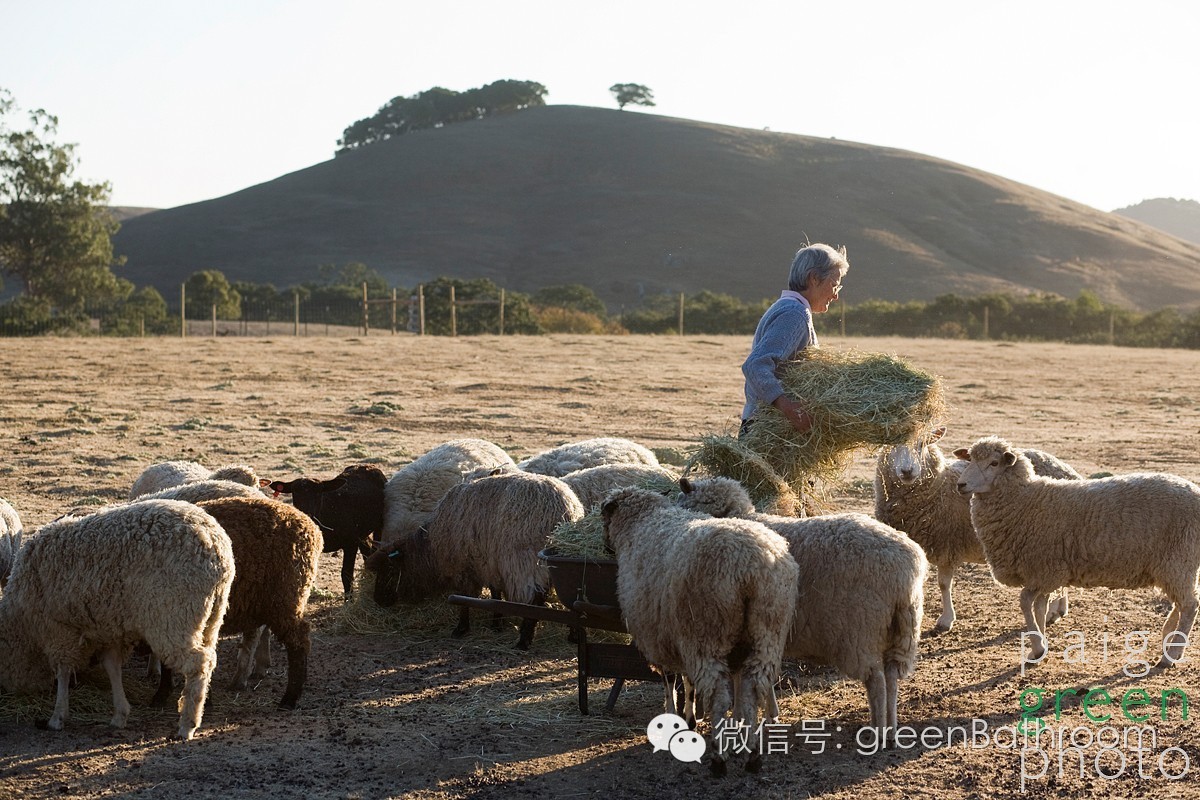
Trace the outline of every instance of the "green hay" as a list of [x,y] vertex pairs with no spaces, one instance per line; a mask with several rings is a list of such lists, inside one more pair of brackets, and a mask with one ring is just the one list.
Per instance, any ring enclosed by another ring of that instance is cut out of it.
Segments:
[[814,482],[837,483],[857,448],[876,448],[909,442],[944,419],[947,410],[939,378],[916,368],[894,355],[808,348],[781,370],[781,381],[787,393],[809,412],[814,424],[810,431],[799,435],[784,416],[772,406],[761,406],[741,443],[760,456],[798,493]]

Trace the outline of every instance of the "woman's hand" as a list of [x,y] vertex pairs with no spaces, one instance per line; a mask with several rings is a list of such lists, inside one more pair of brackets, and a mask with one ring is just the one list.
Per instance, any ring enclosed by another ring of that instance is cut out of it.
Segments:
[[807,412],[785,395],[780,395],[772,404],[787,418],[797,432],[802,434],[808,432],[812,427],[813,421]]

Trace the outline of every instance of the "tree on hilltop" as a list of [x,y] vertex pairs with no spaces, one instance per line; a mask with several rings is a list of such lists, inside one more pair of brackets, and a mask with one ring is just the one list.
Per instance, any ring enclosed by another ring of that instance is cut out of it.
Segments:
[[647,86],[631,83],[620,83],[612,85],[609,90],[614,96],[621,111],[627,105],[655,106],[652,92]]
[[375,115],[355,122],[344,130],[337,155],[366,145],[414,131],[438,127],[543,105],[547,89],[540,83],[505,79],[462,92],[436,87],[421,92],[410,97],[398,96],[387,102]]
[[108,183],[89,184],[72,178],[76,167],[75,145],[54,143],[59,119],[41,109],[28,113],[28,129],[13,129],[9,120],[16,115],[16,104],[9,92],[0,88],[0,272],[19,278],[30,301],[71,311],[81,309],[85,300],[120,299],[130,296],[134,284],[116,277],[111,270],[125,261],[113,255],[111,237],[120,227],[106,207],[111,189]]

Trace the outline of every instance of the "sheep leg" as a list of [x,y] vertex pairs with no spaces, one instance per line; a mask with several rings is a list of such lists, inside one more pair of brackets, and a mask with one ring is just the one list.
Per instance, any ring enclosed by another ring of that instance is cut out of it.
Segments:
[[732,707],[731,678],[724,664],[707,664],[697,671],[696,690],[700,701],[711,710],[710,715],[712,734],[714,740],[713,757],[710,767],[711,773],[718,778],[727,775],[727,755],[721,747],[737,739],[722,736],[723,729],[729,725],[737,725],[737,720],[726,718]]
[[57,687],[56,701],[53,713],[47,724],[48,729],[59,731],[63,729],[65,720],[69,717],[69,688],[72,672],[69,666],[61,665],[56,669]]
[[1047,626],[1067,616],[1069,610],[1069,606],[1067,590],[1064,588],[1059,596],[1050,604],[1046,622]]
[[152,706],[157,707],[166,707],[168,699],[173,689],[173,673],[171,669],[164,664],[161,664],[159,672],[159,683],[155,693],[150,701]]
[[[206,650],[190,653],[183,659],[179,669],[184,675],[184,688],[179,702],[180,718],[179,726],[175,737],[184,740],[192,739],[201,722],[205,703],[216,658],[215,650]],[[164,673],[167,666],[164,662]]]
[[[502,615],[498,612],[494,612],[490,624],[492,630],[499,631],[501,627]],[[493,600],[500,600],[503,596],[499,588],[493,586],[489,586],[489,592]]]
[[352,599],[353,587],[353,577],[356,557],[358,548],[356,544],[343,549],[343,557],[341,575],[344,591],[344,600],[348,602]]
[[900,669],[896,664],[890,664],[885,668],[887,716],[886,724],[893,733],[898,729],[898,689]]
[[151,652],[147,659],[147,670],[146,677],[152,681],[158,681],[161,677],[161,662],[155,653]]
[[[1029,587],[1024,587],[1020,595],[1020,604],[1025,620],[1027,633],[1034,635],[1030,652],[1025,661],[1039,662],[1045,655],[1046,649],[1044,630],[1037,623],[1033,606],[1038,593]],[[1044,619],[1044,603],[1042,618]]]
[[244,632],[238,648],[236,670],[234,678],[230,688],[235,691],[245,690],[254,655],[258,647],[260,639],[264,629],[261,625]]
[[288,678],[286,690],[279,704],[280,709],[292,710],[296,708],[306,680],[308,655],[311,647],[310,625],[307,621],[299,620],[293,629],[285,632],[285,636],[278,637],[284,642],[288,658]]
[[[521,621],[519,632],[519,638],[515,646],[518,649],[527,650],[532,642],[535,630],[537,624],[537,620],[532,618],[526,618]],[[532,598],[529,603],[536,606],[545,606],[545,592],[541,590],[535,590]]]
[[1198,598],[1194,584],[1185,594],[1182,602],[1176,601],[1164,627],[1163,638],[1163,655],[1157,665],[1159,667],[1167,667],[1182,659],[1187,639],[1195,620],[1200,602]]
[[882,749],[888,745],[888,732],[887,727],[889,714],[887,706],[888,692],[886,677],[883,669],[879,667],[872,667],[864,681],[865,688],[867,693],[870,716],[870,725],[875,730],[876,740]]
[[255,651],[254,668],[249,676],[254,679],[261,679],[267,675],[271,666],[270,632],[264,625],[260,629],[262,633]]
[[952,564],[945,567],[938,565],[937,570],[937,578],[943,606],[943,611],[935,625],[935,632],[947,632],[951,630],[956,619],[956,614],[953,603],[953,586],[957,564]]
[[110,681],[113,696],[114,714],[110,721],[112,727],[121,728],[125,727],[131,708],[123,688],[122,673],[122,664],[123,660],[117,648],[110,648],[102,655],[102,663]]

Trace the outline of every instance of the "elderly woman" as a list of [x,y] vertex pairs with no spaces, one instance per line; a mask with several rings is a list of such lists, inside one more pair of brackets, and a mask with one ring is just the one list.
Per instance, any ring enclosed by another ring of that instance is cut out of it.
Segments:
[[764,314],[757,326],[750,354],[741,367],[745,378],[745,404],[743,409],[740,436],[747,431],[759,404],[773,405],[787,418],[798,432],[803,433],[811,428],[812,420],[804,408],[786,395],[778,376],[778,369],[804,348],[818,345],[811,314],[825,312],[838,297],[843,277],[849,269],[845,248],[836,249],[824,244],[812,244],[799,250],[793,259],[789,279],[789,288]]

